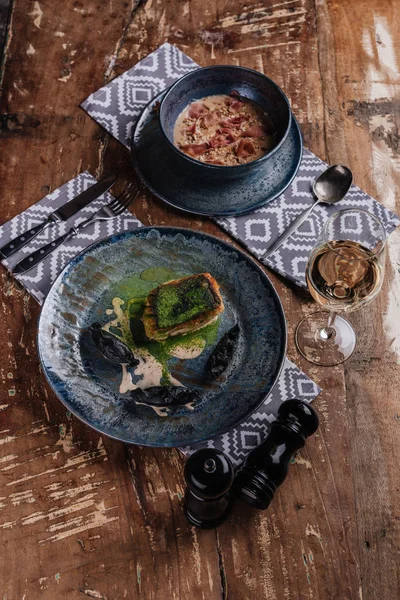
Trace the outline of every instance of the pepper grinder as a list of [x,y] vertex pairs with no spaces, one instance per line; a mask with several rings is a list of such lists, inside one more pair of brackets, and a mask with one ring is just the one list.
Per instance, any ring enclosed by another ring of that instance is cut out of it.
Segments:
[[205,529],[214,528],[221,524],[228,516],[232,502],[231,486],[232,486],[234,472],[231,462],[225,454],[212,448],[206,448],[198,451],[191,455],[187,461],[184,470],[185,479],[187,486],[184,501],[184,511],[187,518],[193,525]]
[[319,422],[317,413],[308,403],[295,399],[291,399],[282,403],[278,411],[277,420],[272,423],[271,429],[265,441],[250,453],[241,469],[237,472],[233,486],[235,494],[243,500],[257,508],[262,510],[267,508],[271,502],[278,486],[282,484],[286,477],[290,459],[296,450],[304,446],[306,438],[313,434],[317,430]]

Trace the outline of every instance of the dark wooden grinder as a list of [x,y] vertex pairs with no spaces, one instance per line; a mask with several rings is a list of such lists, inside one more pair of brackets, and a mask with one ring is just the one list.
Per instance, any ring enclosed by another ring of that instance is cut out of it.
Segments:
[[286,477],[290,460],[294,453],[305,445],[305,440],[317,430],[319,422],[316,412],[307,402],[295,399],[282,402],[276,418],[265,441],[250,453],[244,464],[233,479],[233,468],[228,458],[221,452],[212,448],[200,450],[191,455],[185,466],[185,478],[187,485],[184,503],[184,510],[187,518],[194,525],[201,528],[213,528],[221,524],[227,517],[231,508],[233,495],[240,498],[258,509],[266,509],[271,502],[278,486],[282,484]]
[[186,463],[184,473],[187,486],[184,502],[184,511],[187,518],[193,525],[205,529],[217,527],[227,518],[232,504],[231,488],[234,476],[234,472],[231,462],[223,452],[210,448],[206,448],[198,451],[191,455]]
[[237,473],[233,485],[235,495],[258,509],[266,509],[271,502],[278,486],[280,486],[286,478],[290,459],[296,451],[304,446],[306,438],[315,433],[319,424],[317,413],[308,403],[296,399],[292,399],[282,403],[278,410],[277,419],[273,422],[269,433],[265,441],[251,452],[243,465]]

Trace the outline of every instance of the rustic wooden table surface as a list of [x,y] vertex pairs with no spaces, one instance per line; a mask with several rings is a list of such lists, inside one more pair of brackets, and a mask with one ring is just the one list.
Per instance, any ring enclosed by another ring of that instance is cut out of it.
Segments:
[[[120,599],[316,599],[399,599],[399,444],[400,410],[398,402],[400,347],[399,231],[390,237],[386,280],[380,298],[351,318],[358,334],[357,352],[343,367],[318,369],[303,361],[293,345],[293,331],[300,318],[314,308],[307,295],[270,274],[284,304],[289,325],[289,356],[325,389],[315,403],[321,418],[320,429],[298,456],[268,512],[258,512],[238,505],[228,522],[215,531],[197,531],[188,525],[182,513],[183,459],[178,451],[129,448],[99,435],[69,415],[46,384],[40,370],[35,339],[39,307],[1,267],[0,536],[0,596],[3,600]],[[353,169],[356,183],[395,211],[400,181],[399,116],[400,13],[398,0],[244,0],[205,2],[201,0],[94,1],[14,0],[3,64],[1,126],[1,222],[6,221],[85,168],[98,176],[115,166],[134,179],[128,152],[78,107],[81,100],[166,41],[175,44],[203,66],[221,63],[238,64],[265,72],[284,88],[301,125],[306,146],[329,163],[345,163]],[[179,214],[146,193],[132,209],[147,224],[176,224],[225,236],[210,221]]]

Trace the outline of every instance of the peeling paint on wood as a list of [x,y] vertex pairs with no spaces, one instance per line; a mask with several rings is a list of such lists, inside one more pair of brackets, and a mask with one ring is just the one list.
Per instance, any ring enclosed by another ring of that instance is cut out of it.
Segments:
[[38,1],[34,1],[33,4],[33,10],[29,13],[28,13],[33,19],[33,23],[36,28],[40,29],[41,27],[41,23],[43,15],[43,11]]

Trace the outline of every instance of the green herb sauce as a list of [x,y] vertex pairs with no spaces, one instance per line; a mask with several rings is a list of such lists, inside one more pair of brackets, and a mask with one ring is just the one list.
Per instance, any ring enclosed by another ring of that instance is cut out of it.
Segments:
[[[173,356],[177,348],[196,349],[200,352],[217,341],[220,319],[196,331],[181,335],[172,337],[160,342],[152,341],[143,341],[142,335],[142,325],[140,319],[142,315],[146,298],[151,290],[158,285],[174,279],[184,278],[186,274],[179,273],[163,267],[153,267],[133,276],[126,280],[115,290],[116,296],[113,300],[114,312],[116,306],[119,307],[119,317],[118,322],[113,321],[112,332],[122,339],[133,351],[138,348],[146,350],[162,365],[162,377],[159,385],[169,385],[171,376],[168,366],[169,361]],[[191,295],[189,299],[190,307],[182,320],[188,319],[205,310],[209,308],[204,292],[204,288],[200,289],[198,285],[194,290],[187,290]],[[169,319],[171,314],[169,309],[171,301],[166,293],[163,302],[165,319]],[[120,297],[123,303],[117,301]]]

